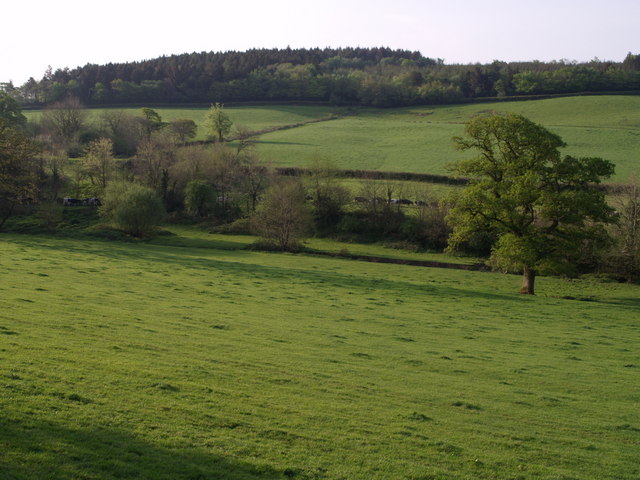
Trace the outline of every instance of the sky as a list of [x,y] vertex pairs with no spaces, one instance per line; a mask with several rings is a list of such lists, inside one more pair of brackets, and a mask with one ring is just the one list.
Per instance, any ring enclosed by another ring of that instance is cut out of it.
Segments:
[[12,81],[18,87],[30,77],[41,79],[47,68],[73,68],[83,65],[141,61],[165,55],[209,51],[242,51],[253,48],[377,47],[382,46],[421,52],[424,56],[443,59],[447,64],[488,63],[493,61],[556,60],[588,61],[593,59],[622,61],[628,52],[640,54],[640,0],[324,0],[108,0],[102,3],[73,0],[32,0],[25,2],[6,0],[0,8],[2,19],[0,30],[0,82]]

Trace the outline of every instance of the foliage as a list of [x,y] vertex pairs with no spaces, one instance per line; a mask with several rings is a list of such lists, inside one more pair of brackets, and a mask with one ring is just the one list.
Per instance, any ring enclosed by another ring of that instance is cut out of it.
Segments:
[[215,190],[207,181],[195,179],[189,182],[186,187],[184,200],[186,209],[189,213],[200,217],[204,217],[211,212],[215,204],[217,195]]
[[49,232],[53,232],[63,220],[63,211],[64,207],[58,203],[48,201],[50,202],[42,202],[38,207],[35,213],[36,218],[40,220],[43,227]]
[[611,163],[599,158],[585,158],[561,157],[559,148],[565,146],[561,138],[522,116],[512,114],[484,116],[470,121],[465,126],[466,138],[454,138],[459,150],[477,150],[478,157],[456,163],[455,170],[459,175],[469,177],[471,182],[455,200],[449,218],[454,228],[449,245],[453,249],[477,231],[495,230],[499,235],[492,251],[492,262],[499,268],[524,271],[522,293],[534,294],[535,271],[569,271],[576,265],[572,255],[584,240],[606,235],[599,222],[611,222],[611,210],[606,204],[603,193],[592,186],[613,174],[614,168]]
[[312,162],[307,169],[306,183],[313,207],[312,213],[316,227],[320,230],[337,225],[342,218],[346,205],[350,203],[352,198],[351,192],[341,184],[337,177],[339,170],[336,164],[325,158],[320,157],[316,157]]
[[422,247],[439,251],[443,251],[447,245],[448,238],[451,233],[451,228],[446,219],[448,212],[448,208],[444,203],[437,202],[430,204],[425,204],[417,206],[417,215],[406,218],[401,227],[401,232],[406,239]]
[[229,116],[224,110],[224,106],[220,103],[216,103],[211,106],[208,112],[206,113],[204,123],[205,128],[212,133],[212,137],[218,142],[222,143],[224,141],[224,137],[230,133],[233,122],[231,120]]
[[112,139],[114,154],[119,155],[130,156],[134,155],[139,144],[143,136],[141,129],[140,118],[127,111],[119,110],[106,109],[100,111],[97,119],[100,126],[100,131],[103,137]]
[[19,129],[25,126],[27,120],[21,111],[20,104],[11,96],[7,93],[0,90],[0,120],[2,120],[10,127]]
[[177,148],[170,135],[163,130],[152,133],[151,136],[143,139],[138,146],[133,163],[133,168],[139,180],[143,183],[161,194],[165,199],[168,192],[170,183],[168,178],[171,167],[175,164],[177,155]]
[[300,181],[296,179],[278,181],[267,190],[253,217],[253,230],[265,243],[283,251],[289,251],[297,249],[301,241],[310,229],[310,210],[306,202],[306,193],[304,187]]
[[97,186],[99,191],[104,191],[108,183],[112,178],[115,172],[115,161],[113,157],[113,144],[111,140],[107,138],[101,138],[90,143],[87,147],[85,157],[83,161],[83,165],[85,172],[90,179],[92,184]]
[[68,149],[72,148],[77,144],[80,133],[86,124],[87,114],[85,107],[76,97],[69,97],[63,101],[57,102],[51,105],[45,109],[42,115],[42,123],[45,130],[51,135],[53,142]]
[[130,235],[141,238],[149,237],[155,233],[157,225],[163,220],[165,214],[164,207],[157,193],[152,189],[139,184],[123,182],[112,182],[106,188],[100,209],[101,217],[110,222]]
[[615,62],[594,60],[584,63],[564,61],[540,62],[493,62],[488,64],[446,65],[443,60],[425,57],[420,52],[379,48],[254,49],[244,52],[206,52],[164,56],[146,61],[103,65],[90,64],[73,69],[48,70],[39,82],[32,78],[13,92],[25,103],[54,103],[70,95],[78,96],[87,104],[157,103],[180,102],[297,101],[329,101],[337,105],[355,104],[382,107],[461,102],[480,97],[503,97],[532,94],[550,94],[574,92],[600,92],[631,91],[640,89],[640,73],[637,56],[629,53],[623,62]]
[[173,133],[177,136],[181,144],[186,144],[187,140],[191,140],[195,138],[197,133],[197,125],[194,120],[185,118],[181,118],[169,122],[169,127]]
[[147,138],[151,136],[155,132],[159,131],[166,126],[158,112],[148,107],[145,107],[141,109],[143,116],[141,121],[142,126]]
[[33,160],[37,149],[30,139],[20,132],[11,127],[4,119],[0,119],[0,228],[13,213],[15,208],[18,204],[35,200],[37,196],[37,183],[36,167]]

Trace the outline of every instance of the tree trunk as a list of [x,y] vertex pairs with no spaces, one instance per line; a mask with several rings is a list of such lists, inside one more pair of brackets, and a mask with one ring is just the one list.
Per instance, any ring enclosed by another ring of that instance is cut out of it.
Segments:
[[523,274],[523,281],[522,286],[519,293],[523,294],[534,295],[534,289],[536,273],[537,272],[533,269],[525,266]]

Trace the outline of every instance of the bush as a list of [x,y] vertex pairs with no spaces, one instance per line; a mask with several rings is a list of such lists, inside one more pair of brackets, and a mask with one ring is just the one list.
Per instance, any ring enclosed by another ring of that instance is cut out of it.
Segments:
[[164,218],[165,210],[160,198],[154,190],[138,184],[130,183],[112,183],[106,188],[100,214],[103,218],[125,232],[139,238],[149,237],[156,233],[156,227]]

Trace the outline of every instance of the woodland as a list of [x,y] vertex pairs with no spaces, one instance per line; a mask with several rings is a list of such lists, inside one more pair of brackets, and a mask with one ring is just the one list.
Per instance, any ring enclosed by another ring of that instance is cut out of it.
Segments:
[[602,61],[596,58],[587,63],[567,60],[551,61],[504,62],[497,60],[489,64],[446,64],[444,60],[425,57],[420,52],[382,48],[255,49],[244,52],[205,52],[163,56],[159,58],[129,63],[91,64],[75,68],[49,68],[39,80],[32,78],[19,87],[7,82],[0,87],[26,106],[40,106],[60,101],[72,95],[87,105],[228,103],[251,102],[319,102],[337,105],[357,105],[383,107],[466,102],[488,97],[515,98],[536,95],[558,95],[578,93],[628,92],[640,90],[640,55],[628,53],[623,62]]

